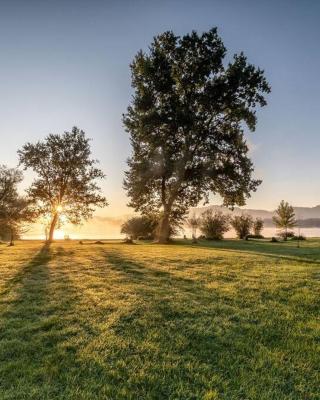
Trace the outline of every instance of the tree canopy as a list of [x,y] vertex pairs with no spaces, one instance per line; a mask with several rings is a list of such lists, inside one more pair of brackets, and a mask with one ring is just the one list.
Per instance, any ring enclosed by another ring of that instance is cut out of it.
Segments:
[[239,239],[246,239],[248,235],[249,235],[254,223],[253,219],[250,215],[246,214],[242,214],[240,215],[236,215],[231,218],[231,225],[235,231]]
[[206,239],[211,240],[222,240],[225,233],[228,232],[230,225],[230,220],[229,216],[218,211],[214,212],[210,209],[202,213],[200,220],[200,229]]
[[4,201],[10,197],[14,197],[16,195],[17,191],[17,185],[22,181],[23,177],[21,171],[15,168],[9,168],[4,165],[0,165],[0,206]]
[[23,177],[21,172],[15,168],[8,168],[5,166],[0,166],[0,236],[4,239],[10,238],[10,244],[13,245],[14,239],[20,236],[21,230],[24,223],[33,221],[35,217],[35,212],[31,205],[32,201],[26,197],[18,195],[18,184],[22,181]]
[[56,225],[62,222],[61,216],[63,215],[65,221],[77,224],[83,219],[91,217],[96,207],[102,207],[108,205],[105,197],[101,195],[101,191],[96,180],[104,178],[104,173],[96,166],[97,161],[91,158],[90,140],[85,136],[85,132],[74,127],[71,132],[65,132],[61,135],[57,134],[50,134],[45,139],[34,144],[28,143],[18,152],[21,164],[25,169],[30,168],[35,172],[37,176],[28,190],[28,194],[34,201],[38,209],[39,214],[49,215],[51,219],[49,235],[49,241],[53,241],[53,235]]
[[184,216],[189,207],[196,206],[200,200],[208,201],[209,193],[220,194],[226,206],[244,205],[251,192],[255,191],[260,182],[252,177],[253,165],[248,156],[248,148],[244,135],[244,125],[254,132],[256,125],[256,106],[266,106],[265,94],[271,92],[262,70],[248,63],[243,53],[234,56],[229,63],[225,63],[226,49],[215,28],[200,35],[196,32],[180,37],[169,31],[154,38],[147,53],[140,50],[131,64],[132,84],[134,91],[133,99],[123,119],[126,129],[130,135],[133,153],[128,162],[129,169],[126,173],[124,185],[130,198],[130,205],[137,211],[147,214],[162,210],[162,220],[159,231],[159,241],[167,241],[171,219],[179,220]]

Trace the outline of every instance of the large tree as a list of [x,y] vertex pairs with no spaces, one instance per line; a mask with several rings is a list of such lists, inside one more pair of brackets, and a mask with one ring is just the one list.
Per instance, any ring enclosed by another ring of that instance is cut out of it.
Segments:
[[106,199],[102,195],[96,180],[104,178],[104,174],[96,165],[97,161],[91,158],[91,151],[89,141],[84,132],[75,127],[69,132],[65,132],[61,135],[55,134],[50,134],[43,141],[39,141],[35,144],[27,143],[22,149],[18,151],[20,162],[26,169],[30,168],[38,175],[28,190],[28,194],[35,202],[40,214],[49,216],[51,220],[48,241],[53,241],[55,227],[62,222],[60,217],[63,215],[65,221],[77,224],[83,219],[87,219],[92,216],[95,207],[103,207],[107,205]]
[[159,233],[159,242],[167,241],[171,221],[182,219],[189,207],[196,206],[203,198],[207,203],[209,193],[220,194],[226,206],[243,205],[250,192],[255,191],[260,181],[252,178],[253,165],[248,156],[248,149],[243,130],[245,125],[253,132],[256,125],[256,106],[266,106],[264,94],[269,93],[270,89],[262,70],[251,65],[243,54],[235,55],[227,65],[224,61],[227,52],[215,28],[199,36],[195,31],[182,37],[176,36],[171,32],[166,32],[154,38],[147,53],[140,51],[131,64],[132,84],[134,91],[132,102],[124,116],[124,124],[131,137],[133,153],[128,161],[129,169],[126,173],[124,185],[130,198],[130,206],[145,214],[162,210],[162,217]]

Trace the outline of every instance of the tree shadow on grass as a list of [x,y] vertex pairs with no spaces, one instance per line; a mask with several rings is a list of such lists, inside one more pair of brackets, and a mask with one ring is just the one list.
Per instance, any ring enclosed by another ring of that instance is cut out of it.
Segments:
[[[303,394],[294,389],[298,387],[308,389],[308,376],[296,374],[294,368],[271,357],[272,351],[286,352],[294,358],[294,348],[288,348],[287,341],[288,321],[280,312],[259,303],[255,307],[246,303],[246,298],[236,293],[230,295],[227,302],[225,297],[220,295],[218,290],[211,290],[195,280],[178,277],[168,271],[161,270],[133,261],[119,252],[109,251],[103,253],[111,269],[117,272],[119,279],[123,284],[132,286],[140,300],[130,312],[117,320],[113,326],[114,333],[129,347],[122,373],[129,391],[154,398],[201,398],[219,393],[218,399],[243,398],[262,399],[277,398],[294,398]],[[137,368],[144,372],[140,381],[134,382],[131,372]],[[309,387],[316,391],[315,384],[309,375]],[[294,363],[303,365],[304,359],[298,356]],[[273,299],[273,307],[278,304]]]
[[320,249],[316,247],[293,247],[293,245],[289,246],[285,243],[271,243],[267,242],[263,243],[259,243],[255,241],[227,240],[223,240],[221,241],[204,243],[200,241],[196,246],[189,243],[181,243],[182,245],[194,248],[202,248],[208,250],[212,249],[213,250],[225,251],[233,253],[238,253],[269,257],[276,259],[297,262],[302,262],[308,264],[320,265]]
[[[171,271],[134,261],[119,250],[100,249],[108,265],[96,279],[108,279],[111,275],[114,283],[109,293],[101,294],[102,299],[110,302],[121,293],[130,290],[135,296],[129,298],[129,307],[123,307],[123,300],[114,303],[119,309],[116,319],[112,314],[111,323],[97,332],[92,327],[96,312],[84,300],[80,287],[75,287],[68,274],[68,263],[74,263],[71,249],[66,251],[61,247],[50,247],[45,246],[8,284],[1,296],[3,309],[1,313],[0,348],[0,398],[16,400],[40,399],[201,399],[205,393],[212,399],[216,391],[221,399],[257,398],[296,398],[292,388],[303,384],[297,371],[300,359],[296,359],[292,371],[282,362],[279,367],[273,360],[259,356],[259,349],[263,346],[270,351],[279,347],[283,351],[286,338],[279,321],[273,318],[276,310],[256,307],[254,315],[248,312],[248,305],[244,297],[231,294],[228,298],[221,295],[218,290],[208,290],[202,282],[177,276]],[[276,389],[277,396],[266,392]],[[74,265],[72,274],[78,273]],[[313,384],[309,376],[309,388]],[[64,263],[63,269],[58,263]],[[252,394],[253,387],[257,394]]]
[[[72,257],[73,251],[58,247],[45,245],[27,264],[22,267],[8,283],[0,295],[0,398],[13,400],[72,399],[128,399],[127,394],[119,395],[124,376],[116,372],[116,368],[109,359],[105,364],[96,360],[86,348],[98,339],[100,332],[94,328],[94,315],[88,309],[80,288],[75,287],[69,276],[68,264],[76,262]],[[76,268],[71,272],[76,274]]]
[[62,271],[49,264],[53,261],[59,262],[64,256],[71,261],[72,251],[66,251],[61,247],[53,247],[46,244],[8,283],[1,294],[1,307],[2,305],[0,336],[0,398],[13,399],[39,399],[68,398],[67,391],[77,390],[76,384],[81,381],[78,372],[83,366],[77,354],[79,344],[78,340],[86,329],[85,323],[77,318],[77,305],[80,295],[77,289],[73,287],[67,275]]

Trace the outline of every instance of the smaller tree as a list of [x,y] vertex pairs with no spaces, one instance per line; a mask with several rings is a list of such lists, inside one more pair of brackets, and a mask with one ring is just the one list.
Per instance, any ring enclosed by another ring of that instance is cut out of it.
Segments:
[[98,185],[97,180],[103,179],[105,175],[97,166],[97,161],[91,157],[90,139],[86,137],[85,132],[74,126],[71,132],[65,132],[61,135],[55,134],[48,135],[45,139],[34,144],[30,143],[25,144],[18,152],[20,163],[26,169],[31,169],[37,174],[28,191],[29,197],[33,199],[39,215],[50,215],[50,226],[48,234],[48,241],[53,242],[55,228],[64,221],[77,224],[84,220],[91,218],[96,207],[104,207],[108,204]]
[[19,238],[23,230],[23,225],[29,222],[33,222],[36,214],[31,205],[31,201],[28,199],[17,194],[8,198],[2,204],[0,208],[0,222],[3,227],[4,231],[7,231],[7,234],[10,238],[10,246],[14,246],[14,240]]
[[241,239],[246,239],[246,238],[250,233],[250,231],[253,225],[253,220],[251,216],[247,214],[241,214],[243,215],[234,216],[231,220],[231,224],[234,229],[236,232],[238,238]]
[[[0,241],[10,241],[11,239],[12,233],[11,229],[5,222],[1,221],[0,224]],[[15,240],[21,239],[20,238],[20,232],[14,232],[13,235]]]
[[253,232],[256,237],[262,236],[262,232],[264,225],[264,220],[258,217],[254,220],[253,225]]
[[229,230],[230,224],[230,220],[229,216],[219,212],[212,213],[214,212],[210,209],[206,211],[201,215],[200,228],[201,232],[205,235],[206,239],[211,240],[222,240],[225,233]]
[[196,241],[197,237],[197,231],[199,227],[201,222],[200,218],[195,215],[195,212],[187,221],[187,225],[188,225],[192,232],[192,237],[193,241]]
[[287,240],[288,234],[288,229],[291,229],[295,227],[297,223],[295,216],[294,208],[287,202],[286,203],[283,199],[279,205],[277,209],[275,210],[275,214],[273,217],[273,221],[275,224],[277,228],[282,230],[281,236],[286,240]]
[[22,181],[23,177],[22,173],[18,170],[14,168],[8,168],[4,166],[0,166],[0,229],[2,237],[10,240],[10,245],[14,245],[14,240],[18,238],[22,232],[22,226],[24,223],[34,221],[35,213],[31,205],[31,200],[18,194],[18,184]]
[[149,216],[137,216],[131,218],[122,224],[121,229],[121,233],[127,235],[131,240],[135,240],[140,237],[146,239],[154,239],[155,233],[158,223],[156,219]]
[[16,194],[17,189],[17,185],[21,182],[23,177],[21,171],[15,168],[9,168],[4,165],[0,165],[0,206],[7,199],[11,196],[15,196]]

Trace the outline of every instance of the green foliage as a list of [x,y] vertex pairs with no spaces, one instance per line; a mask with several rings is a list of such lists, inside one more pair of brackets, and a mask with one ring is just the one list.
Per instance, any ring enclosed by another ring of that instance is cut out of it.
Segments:
[[154,238],[155,233],[158,223],[157,219],[147,216],[137,216],[131,218],[122,224],[121,229],[121,233],[127,235],[131,239],[135,240],[139,238],[142,239],[149,240]]
[[252,239],[263,239],[264,237],[264,236],[260,234],[261,235],[250,234],[249,233],[246,237],[247,240]]
[[10,244],[13,245],[14,240],[20,237],[24,225],[28,222],[32,222],[36,216],[36,214],[33,208],[31,199],[18,195],[18,185],[23,179],[22,173],[16,169],[11,169],[1,165],[0,170],[0,237],[4,240],[10,240]]
[[0,224],[0,240],[3,241],[7,241],[16,240],[20,239],[21,233],[20,231],[11,226],[6,223],[8,222],[1,221]]
[[10,198],[11,197],[15,197],[17,193],[17,185],[22,181],[23,177],[21,171],[15,168],[9,168],[4,165],[0,165],[0,207],[4,202],[5,200]]
[[251,216],[247,214],[243,214],[241,215],[232,217],[231,222],[231,224],[235,231],[239,239],[246,239],[250,232],[253,226],[253,220]]
[[291,240],[298,241],[304,241],[308,239],[303,235],[294,235]]
[[288,239],[289,238],[293,238],[295,235],[294,231],[280,231],[278,234],[278,236],[284,240]]
[[224,234],[229,230],[230,226],[230,220],[229,216],[217,211],[218,212],[214,212],[210,209],[202,213],[200,223],[200,229],[206,239],[211,240],[219,240],[223,239]]
[[169,31],[154,38],[147,53],[140,51],[133,60],[131,66],[134,94],[132,102],[123,118],[126,129],[130,135],[133,153],[128,162],[129,169],[126,173],[124,185],[130,199],[130,206],[144,214],[163,210],[163,220],[160,231],[160,240],[166,240],[171,219],[182,220],[189,207],[196,206],[200,200],[208,200],[209,193],[217,193],[222,196],[225,205],[245,205],[245,201],[261,182],[252,178],[253,166],[248,156],[248,147],[245,140],[243,129],[245,125],[253,131],[256,125],[256,107],[267,105],[263,94],[271,92],[262,70],[251,65],[243,54],[235,55],[230,64],[225,64],[226,49],[215,28],[198,36],[196,32],[180,37]]
[[39,141],[35,144],[27,143],[22,149],[18,151],[20,162],[24,167],[32,169],[37,176],[29,188],[28,193],[35,203],[40,214],[50,216],[51,222],[49,240],[52,240],[55,226],[62,223],[60,216],[64,215],[64,220],[76,224],[91,217],[96,207],[103,207],[107,205],[105,197],[100,194],[100,189],[95,180],[104,178],[103,172],[96,167],[97,161],[91,158],[91,152],[88,138],[86,138],[84,131],[74,127],[71,132],[65,132],[61,135],[55,134],[48,135],[44,141]]
[[264,226],[264,220],[258,217],[253,221],[253,230],[254,236],[259,237],[263,236],[262,235],[262,231]]
[[274,224],[275,222],[276,227],[283,230],[281,234],[283,236],[284,240],[287,240],[288,234],[288,229],[295,227],[297,222],[295,216],[294,208],[287,202],[286,203],[283,199],[279,205],[275,212],[276,215],[273,218]]

